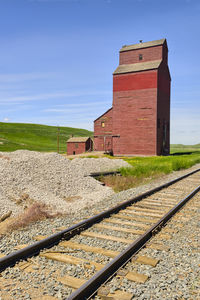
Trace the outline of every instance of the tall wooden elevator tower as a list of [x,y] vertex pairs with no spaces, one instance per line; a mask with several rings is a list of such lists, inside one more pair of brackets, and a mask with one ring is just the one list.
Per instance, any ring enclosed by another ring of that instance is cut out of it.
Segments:
[[95,150],[103,151],[112,151],[114,155],[165,155],[169,154],[170,142],[170,86],[171,80],[168,65],[168,51],[166,39],[162,39],[154,41],[125,46],[120,50],[119,65],[113,74],[113,104],[111,109],[94,121],[94,146]]

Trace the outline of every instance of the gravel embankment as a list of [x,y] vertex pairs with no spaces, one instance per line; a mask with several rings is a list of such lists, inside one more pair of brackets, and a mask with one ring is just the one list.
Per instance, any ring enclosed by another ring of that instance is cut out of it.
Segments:
[[[9,239],[5,237],[1,239],[0,251],[7,254],[13,251],[13,247],[20,243],[20,244],[33,243],[34,241],[33,237],[40,234],[43,235],[49,235],[55,232],[56,228],[64,226],[68,227],[84,219],[94,215],[116,205],[121,202],[129,199],[149,190],[176,178],[188,173],[192,171],[200,168],[200,163],[191,168],[169,174],[151,182],[151,183],[117,193],[111,192],[109,196],[102,193],[100,198],[91,197],[92,201],[82,206],[80,199],[74,200],[69,204],[76,209],[68,209],[67,215],[53,219],[47,219],[43,221],[32,224],[24,229],[12,232],[9,236]],[[7,204],[6,208],[9,210],[10,206]],[[78,205],[81,209],[76,208]],[[101,188],[105,188],[101,184]],[[91,178],[92,179],[96,181],[95,179]]]
[[[186,227],[179,227],[182,228],[178,239],[174,233],[174,240],[170,242],[171,251],[169,256],[161,252],[155,252],[155,257],[158,257],[161,261],[155,269],[139,267],[137,270],[151,276],[147,286],[151,289],[150,293],[146,285],[139,285],[131,284],[125,280],[122,287],[128,292],[133,293],[135,299],[179,299],[177,294],[170,293],[170,287],[172,283],[172,291],[175,291],[180,283],[179,275],[184,269],[188,271],[191,264],[190,271],[194,267],[194,272],[188,277],[184,275],[184,280],[181,285],[183,292],[181,295],[182,299],[196,299],[196,293],[192,294],[198,285],[195,276],[197,273],[197,255],[196,246],[192,246],[190,251],[188,247],[182,247],[184,241],[188,246],[190,243],[189,233],[193,233],[196,242],[197,241],[195,235],[197,231],[198,214],[196,213]],[[190,169],[170,174],[148,184],[116,194],[112,193],[106,196],[102,195],[101,200],[93,197],[93,203],[77,211],[76,214],[69,212],[66,216],[54,219],[50,219],[31,225],[25,229],[12,232],[9,236],[1,238],[0,253],[5,254],[12,252],[14,247],[19,244],[30,244],[34,242],[34,236],[40,235],[48,235],[54,233],[58,227],[63,226],[67,227],[89,216],[93,215],[139,194],[180,176],[200,167],[200,165],[196,165]],[[75,273],[74,268],[70,265],[57,262],[47,261],[41,257],[37,257],[38,264],[43,271],[39,275],[35,273],[30,274],[26,273],[20,273],[17,269],[9,269],[2,273],[2,280],[11,280],[12,283],[7,287],[7,293],[15,299],[35,299],[30,296],[31,294],[27,287],[31,284],[39,295],[39,289],[41,289],[42,293],[59,299],[66,299],[72,290],[54,280],[57,270],[62,276],[66,275],[88,277],[93,274],[94,270],[85,271],[84,267],[80,263],[79,270]],[[90,245],[104,247],[104,241],[96,239],[91,242],[89,238],[81,236],[73,237],[73,241],[84,243]],[[120,243],[116,243],[110,242],[110,249],[118,251],[123,250],[126,245]],[[81,251],[71,251],[67,254],[81,258],[89,258],[89,254],[85,254]],[[99,255],[98,260],[99,263],[106,263],[106,258]],[[115,290],[116,286],[116,282],[111,282],[111,289]],[[76,202],[81,203],[81,199],[72,201],[73,206]],[[45,268],[52,271],[47,275],[45,273]],[[87,161],[84,159],[78,163],[83,164]],[[127,237],[122,232],[121,237]],[[93,259],[93,254],[91,254],[90,260]],[[18,286],[20,280],[22,287]],[[143,254],[148,254],[146,249]],[[170,268],[168,268],[169,262],[170,258]],[[167,297],[164,296],[167,290]],[[170,241],[166,241],[167,246]],[[67,249],[62,249],[67,253]],[[194,281],[194,285],[192,287],[192,281]],[[171,227],[176,226],[172,223]],[[98,169],[93,171],[99,171]]]
[[[106,158],[101,158],[97,159],[87,158],[82,159],[78,158],[71,160],[67,159],[61,155],[54,153],[42,153],[31,151],[20,150],[10,153],[0,153],[0,202],[1,210],[0,215],[5,214],[8,210],[12,210],[14,216],[23,210],[23,204],[28,205],[22,201],[19,206],[19,199],[26,195],[25,198],[44,203],[50,206],[54,212],[71,213],[81,209],[92,204],[94,200],[97,202],[106,197],[113,194],[112,188],[102,186],[100,182],[86,175],[95,172],[113,170],[123,166],[128,166],[128,163],[120,159],[115,160]],[[73,198],[78,200],[72,202]]]

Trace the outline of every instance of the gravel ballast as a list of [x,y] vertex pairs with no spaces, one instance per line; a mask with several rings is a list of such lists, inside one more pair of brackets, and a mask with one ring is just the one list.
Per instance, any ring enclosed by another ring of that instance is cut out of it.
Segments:
[[84,207],[93,204],[94,198],[96,202],[114,193],[111,188],[102,186],[100,182],[88,176],[91,172],[95,172],[115,170],[120,167],[130,165],[121,159],[98,158],[100,159],[89,158],[69,160],[63,156],[56,153],[42,153],[24,150],[19,150],[10,153],[0,152],[0,197],[1,215],[5,213],[9,210],[12,210],[12,214],[15,215],[23,210],[23,206],[15,204],[24,195],[33,201],[38,201],[50,206],[54,212],[72,213]]
[[[198,285],[196,280],[197,268],[194,266],[194,272],[189,279],[177,279],[181,271],[188,270],[190,264],[197,264],[198,254],[196,248],[192,248],[194,255],[190,252],[190,256],[188,256],[189,251],[188,247],[182,247],[183,239],[189,246],[190,240],[189,235],[191,231],[195,235],[197,231],[198,216],[197,211],[193,216],[191,225],[189,224],[181,230],[180,242],[176,243],[177,236],[174,233],[174,241],[170,241],[171,252],[169,269],[169,258],[166,253],[148,252],[148,249],[144,250],[143,254],[154,255],[161,260],[157,268],[152,271],[151,268],[138,267],[138,270],[150,276],[150,280],[147,285],[135,285],[125,280],[121,288],[126,291],[133,294],[133,299],[198,299],[195,291]],[[35,242],[34,237],[38,235],[48,235],[54,233],[61,226],[70,226],[74,223],[93,215],[115,205],[120,202],[127,200],[150,189],[190,172],[191,171],[200,168],[199,164],[189,169],[172,173],[148,184],[115,194],[110,188],[111,193],[106,195],[102,191],[102,197],[97,198],[93,197],[92,202],[89,201],[79,209],[69,210],[66,215],[55,219],[48,219],[31,225],[21,230],[15,231],[1,239],[0,249],[0,253],[7,254],[13,251],[14,246],[21,244],[30,244]],[[48,295],[60,299],[67,299],[72,290],[54,280],[50,273],[55,274],[54,268],[55,262],[47,261],[43,257],[38,257],[38,263],[44,272],[39,275],[33,275],[19,272],[10,268],[2,273],[2,279],[13,281],[6,288],[13,299],[37,299],[31,297],[31,291],[26,290],[26,284],[31,284],[36,289],[43,288],[43,295]],[[75,170],[76,163],[83,168],[82,177],[88,173],[92,172],[105,171],[109,169],[101,169],[102,160],[94,159],[94,166],[96,164],[96,169],[92,169],[92,161],[88,161],[88,172],[84,171],[87,164],[86,159],[78,160],[76,159],[69,162],[74,164],[73,169]],[[71,239],[85,244],[102,247],[104,246],[104,241],[97,239],[90,243],[90,238],[78,236]],[[63,275],[68,274],[74,276],[74,270],[71,265],[61,263],[57,263],[57,268]],[[125,246],[115,242],[114,249],[112,241],[109,248],[118,251],[122,251]],[[182,294],[173,292],[178,288],[181,280]],[[85,276],[85,271],[80,264],[80,274],[76,276]],[[77,202],[80,206],[82,199],[77,199],[72,202],[73,207]],[[111,282],[111,289],[115,290],[118,283]],[[45,273],[45,266],[52,270],[47,276]],[[18,280],[22,281],[22,287],[18,287]],[[99,262],[104,260],[106,258],[99,256]],[[61,156],[62,165],[64,160],[69,161]],[[9,202],[5,208],[10,209]],[[104,187],[97,182],[103,191]],[[172,283],[173,290],[169,291]],[[174,227],[173,222],[170,227]],[[166,246],[170,242],[166,241]],[[81,250],[79,256],[82,257]],[[147,289],[151,287],[151,292]],[[72,253],[69,255],[78,255]],[[30,153],[26,153],[28,157]],[[8,154],[3,153],[4,156]],[[164,281],[166,277],[167,282]]]

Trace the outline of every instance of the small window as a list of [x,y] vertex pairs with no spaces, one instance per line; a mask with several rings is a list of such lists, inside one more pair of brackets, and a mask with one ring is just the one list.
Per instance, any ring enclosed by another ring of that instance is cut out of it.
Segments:
[[101,127],[105,127],[105,122],[101,122]]
[[141,54],[139,54],[139,60],[142,60],[143,59],[143,55]]
[[75,143],[75,148],[78,148],[78,143]]

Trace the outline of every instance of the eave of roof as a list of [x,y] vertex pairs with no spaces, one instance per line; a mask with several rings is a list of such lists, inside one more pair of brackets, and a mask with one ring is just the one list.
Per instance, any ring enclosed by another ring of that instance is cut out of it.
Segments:
[[153,61],[150,61],[141,63],[129,64],[119,65],[115,71],[114,71],[113,75],[127,73],[143,71],[155,69],[158,69],[162,61],[163,60],[157,60]]
[[164,44],[164,42],[167,40],[165,39],[162,39],[153,41],[148,42],[144,42],[143,44],[143,42],[136,44],[126,46],[126,45],[121,48],[120,51],[121,52],[133,50],[139,49],[152,47],[157,46]]
[[70,142],[77,142],[75,143],[81,142],[85,142],[90,138],[88,137],[72,137],[68,139],[67,142],[67,143]]
[[111,110],[114,108],[112,107],[109,109],[101,115],[96,119],[95,118],[94,122],[98,120],[98,119],[102,117]]

